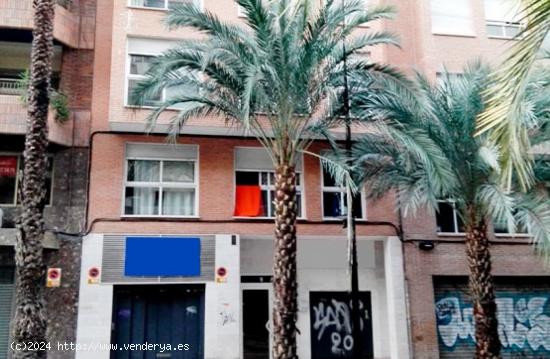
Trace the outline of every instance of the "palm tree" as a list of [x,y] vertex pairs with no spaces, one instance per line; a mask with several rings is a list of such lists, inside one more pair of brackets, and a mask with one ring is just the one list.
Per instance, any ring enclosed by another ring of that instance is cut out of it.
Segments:
[[[488,70],[478,65],[466,69],[461,76],[447,74],[442,77],[439,84],[433,84],[419,75],[416,82],[418,93],[395,82],[376,86],[380,90],[360,92],[353,99],[359,115],[371,129],[360,138],[354,150],[358,171],[370,197],[378,198],[391,189],[397,190],[401,204],[406,212],[425,205],[437,210],[438,200],[445,198],[452,201],[464,226],[466,251],[470,273],[469,284],[474,311],[476,348],[476,358],[500,358],[500,345],[493,280],[491,272],[490,237],[489,227],[491,220],[504,221],[513,232],[516,225],[528,228],[535,241],[542,248],[550,248],[550,207],[545,189],[536,193],[509,192],[502,187],[500,179],[499,152],[486,135],[476,136],[476,119],[483,109],[482,91],[488,86]],[[544,80],[530,83],[527,97],[523,101],[522,119],[531,122],[538,132],[538,142],[548,139],[548,82],[549,77],[547,72]],[[538,167],[539,178],[543,181],[549,167],[541,162]]]
[[503,183],[510,189],[514,180],[518,182],[522,190],[527,190],[534,182],[532,163],[532,158],[529,154],[530,145],[528,129],[522,125],[519,114],[522,110],[520,106],[525,93],[530,73],[540,53],[541,48],[550,28],[550,0],[521,0],[522,8],[520,16],[525,25],[524,30],[519,34],[517,42],[511,47],[510,52],[503,64],[493,75],[496,81],[485,93],[487,104],[485,111],[478,118],[478,133],[490,132],[491,140],[501,148],[501,162]]
[[[390,68],[374,64],[357,53],[359,49],[380,44],[396,44],[394,37],[387,32],[377,32],[364,35],[351,35],[358,25],[391,16],[392,12],[388,7],[367,10],[361,0],[349,0],[343,5],[333,0],[328,0],[317,10],[312,0],[238,0],[244,15],[242,24],[224,23],[209,11],[202,11],[189,3],[169,11],[166,21],[169,27],[189,27],[207,36],[200,40],[181,40],[179,45],[158,57],[148,72],[147,77],[135,90],[132,97],[138,102],[153,97],[165,88],[169,88],[173,94],[158,104],[148,117],[150,126],[154,126],[161,113],[170,108],[179,108],[177,114],[170,118],[169,134],[177,137],[188,118],[215,116],[241,128],[245,134],[255,136],[271,156],[275,172],[275,229],[274,276],[273,357],[277,359],[296,358],[297,285],[296,276],[296,224],[297,212],[295,167],[299,156],[313,141],[312,133],[319,123],[332,119],[337,123],[341,108],[343,59],[346,54],[348,71],[394,74]],[[347,38],[344,51],[342,44],[343,38]]]
[[[21,195],[21,213],[17,221],[18,234],[15,250],[16,274],[16,302],[13,332],[13,338],[16,343],[45,342],[46,326],[44,311],[43,283],[44,265],[42,253],[42,243],[44,232],[43,210],[46,203],[46,184],[47,162],[46,151],[48,143],[47,121],[49,104],[51,69],[53,54],[53,38],[54,0],[34,0],[34,22],[27,115],[28,114],[24,156],[24,165]],[[14,358],[45,358],[46,351],[35,351],[27,346],[25,350],[14,352]]]

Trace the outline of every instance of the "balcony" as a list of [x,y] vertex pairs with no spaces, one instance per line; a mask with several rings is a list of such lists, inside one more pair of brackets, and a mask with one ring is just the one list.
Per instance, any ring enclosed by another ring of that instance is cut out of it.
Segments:
[[[65,0],[58,0],[55,9],[54,32],[54,38],[60,42],[72,48],[93,48],[93,26],[94,22],[89,18],[93,15],[85,15],[84,18],[80,18],[77,9],[72,9],[74,6],[70,4]],[[0,28],[7,28],[25,30],[31,30],[33,27],[33,17],[32,0],[0,0]],[[82,29],[78,29],[82,26]]]
[[[21,100],[17,82],[17,79],[9,78],[0,78],[0,134],[20,135],[24,135],[26,130],[26,120],[27,116],[26,109]],[[63,145],[71,145],[72,141],[73,121],[69,120],[64,123],[55,122],[53,111],[50,110],[48,118],[49,132],[49,139],[51,142]]]

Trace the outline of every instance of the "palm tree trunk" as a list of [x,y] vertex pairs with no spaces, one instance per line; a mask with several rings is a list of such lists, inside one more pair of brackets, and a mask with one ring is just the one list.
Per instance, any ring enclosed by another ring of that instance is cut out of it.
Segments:
[[[53,56],[53,34],[54,0],[34,0],[34,23],[29,90],[27,129],[25,141],[23,178],[21,195],[22,205],[21,213],[18,219],[18,236],[15,250],[16,272],[16,304],[13,333],[13,340],[18,343],[36,343],[45,342],[46,326],[43,289],[44,275],[44,265],[42,253],[42,241],[44,234],[43,210],[45,205],[47,161],[46,153],[48,142],[47,118],[48,114],[51,67]],[[33,350],[14,351],[14,358],[46,358],[46,352]]]
[[273,359],[298,359],[296,352],[297,290],[297,273],[296,254],[297,250],[296,227],[296,221],[298,209],[296,191],[296,175],[294,166],[282,165],[276,169],[275,180],[275,222],[276,226],[275,233],[274,270],[274,284],[275,304],[273,316]]
[[473,311],[475,323],[476,351],[475,359],[491,359],[500,358],[501,343],[499,337],[498,331],[497,308],[495,299],[493,278],[491,272],[491,258],[489,248],[489,242],[487,232],[487,224],[484,219],[478,220],[474,210],[469,210],[469,223],[466,227],[466,245],[470,274],[469,282],[473,305]]

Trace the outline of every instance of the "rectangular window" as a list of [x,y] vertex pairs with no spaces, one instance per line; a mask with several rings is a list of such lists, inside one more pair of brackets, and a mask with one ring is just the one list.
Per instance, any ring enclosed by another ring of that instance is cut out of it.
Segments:
[[514,231],[513,229],[509,227],[507,222],[502,220],[497,220],[493,219],[493,229],[495,234],[528,234],[527,228],[520,226],[516,225],[516,227]]
[[200,0],[130,0],[129,6],[136,7],[140,7],[158,9],[162,9],[166,10],[177,6],[181,4],[189,3],[193,3],[198,6],[202,5]]
[[520,2],[517,0],[485,0],[484,3],[487,35],[490,37],[510,39],[515,37],[522,31],[522,25],[520,21]]
[[[275,198],[275,175],[274,171],[246,171],[238,170],[235,175],[236,185],[235,205],[234,216],[239,217],[274,217],[275,208],[273,202]],[[300,172],[296,175],[297,191],[298,217],[302,217],[302,189]]]
[[438,210],[436,214],[437,233],[464,233],[464,225],[462,220],[459,215],[455,202],[451,200],[442,200],[438,202]]
[[432,32],[438,34],[461,35],[471,36],[475,35],[474,30],[474,26],[471,7],[470,0],[431,0],[431,8]]
[[[15,154],[11,155],[0,155],[0,205],[16,205],[20,203],[20,199],[18,196],[19,177],[23,170],[24,165],[22,156]],[[53,179],[53,157],[48,157],[46,180],[46,205],[50,205],[51,203]]]
[[[145,55],[129,54],[129,64],[127,78],[128,82],[127,89],[128,87],[127,105],[134,106],[138,105],[137,101],[133,101],[133,92],[139,82],[145,79],[145,75],[149,69],[155,57],[150,55]],[[157,106],[163,99],[163,93],[162,91],[145,99],[143,103],[144,106]]]
[[[261,147],[236,147],[234,151],[235,153],[235,198],[234,217],[262,217],[267,218],[274,217],[274,207],[273,202],[275,195],[275,175],[272,161],[267,151]],[[297,175],[296,179],[297,191],[297,197],[298,217],[304,217],[303,205],[302,162],[300,158],[295,168]]]
[[196,146],[188,145],[131,144],[127,144],[126,150],[127,154],[124,193],[124,215],[133,216],[156,216],[179,217],[192,217],[197,215],[197,161],[198,155]]
[[[341,218],[347,216],[348,207],[347,202],[346,189],[336,184],[334,179],[328,170],[322,165],[322,192],[323,218]],[[361,191],[355,195],[353,202],[353,214],[355,218],[361,219],[365,219],[365,201],[363,193]]]

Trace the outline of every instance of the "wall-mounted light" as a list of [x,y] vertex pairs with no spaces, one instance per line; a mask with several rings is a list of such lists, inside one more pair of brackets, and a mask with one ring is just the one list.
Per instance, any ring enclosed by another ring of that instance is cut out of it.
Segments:
[[425,241],[421,241],[418,245],[419,249],[423,250],[424,251],[430,251],[434,249],[435,248],[435,244],[433,241],[429,240],[423,240]]

